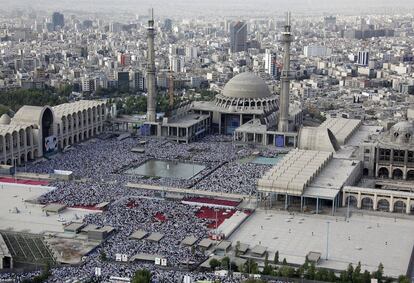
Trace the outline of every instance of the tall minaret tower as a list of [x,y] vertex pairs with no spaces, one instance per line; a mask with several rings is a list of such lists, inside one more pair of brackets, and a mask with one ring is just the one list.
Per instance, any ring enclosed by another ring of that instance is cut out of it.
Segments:
[[147,54],[147,87],[148,91],[147,100],[147,122],[156,122],[156,97],[155,72],[155,60],[154,41],[155,33],[154,28],[154,24],[153,11],[151,8],[151,17],[148,22],[147,35],[147,43],[148,47]]
[[289,132],[289,104],[290,82],[290,49],[292,40],[291,25],[291,15],[289,11],[286,15],[286,23],[284,28],[284,32],[282,32],[282,40],[284,48],[283,67],[281,77],[281,90],[280,99],[279,118],[278,131],[283,132]]

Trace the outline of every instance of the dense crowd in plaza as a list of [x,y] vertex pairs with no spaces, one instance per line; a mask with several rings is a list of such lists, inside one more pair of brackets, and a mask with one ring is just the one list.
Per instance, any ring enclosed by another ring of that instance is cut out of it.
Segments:
[[[115,254],[126,254],[129,258],[139,253],[162,255],[167,259],[169,266],[176,267],[187,262],[200,263],[207,259],[202,251],[197,248],[184,247],[180,243],[186,236],[194,236],[199,240],[208,236],[207,220],[195,217],[197,208],[174,201],[168,201],[155,198],[153,192],[126,188],[125,183],[131,182],[217,192],[254,195],[256,189],[254,182],[271,166],[251,163],[249,158],[254,154],[268,157],[277,154],[274,149],[257,149],[247,146],[239,146],[233,143],[229,137],[219,136],[209,136],[200,141],[189,144],[179,144],[163,140],[141,140],[130,138],[120,141],[115,138],[90,140],[82,144],[75,145],[64,153],[60,153],[47,160],[27,165],[25,171],[37,173],[53,173],[54,169],[72,171],[75,177],[73,181],[55,181],[49,184],[57,188],[41,196],[38,201],[45,204],[55,202],[62,203],[68,206],[92,206],[105,201],[111,202],[107,212],[87,215],[83,222],[100,226],[107,225],[115,228],[115,233],[97,249],[87,256],[87,260],[79,267],[61,267],[52,269],[51,283],[74,278],[90,278],[94,273],[95,267],[101,267],[103,276],[118,276],[131,277],[137,269],[144,268],[149,269],[153,275],[154,282],[181,282],[184,275],[190,274],[193,279],[215,280],[216,275],[208,273],[187,272],[173,269],[159,270],[154,265],[137,262],[126,265],[115,263]],[[126,174],[125,169],[143,164],[149,159],[171,160],[201,164],[206,167],[190,179],[152,177]],[[162,233],[165,237],[158,242],[130,239],[131,234],[140,228],[148,233],[157,232]],[[144,148],[145,153],[132,153],[132,148]],[[99,254],[104,251],[109,261],[102,261]],[[239,279],[229,279],[221,282],[239,282]],[[157,219],[156,215],[161,215],[163,219]],[[25,274],[30,277],[36,274]]]
[[[152,272],[152,282],[182,282],[184,275],[190,275],[193,280],[214,280],[219,278],[212,273],[203,273],[184,271],[179,266],[184,266],[188,262],[200,263],[208,258],[199,248],[192,248],[181,245],[181,241],[188,236],[194,236],[199,241],[208,236],[207,220],[197,218],[195,214],[198,208],[175,201],[170,201],[159,199],[144,197],[126,197],[112,203],[106,212],[87,215],[84,219],[84,223],[102,226],[109,225],[116,229],[114,234],[98,248],[88,255],[86,260],[81,266],[73,267],[60,267],[52,269],[52,275],[47,282],[59,282],[72,279],[85,279],[93,277],[96,267],[101,268],[103,279],[112,276],[127,277],[131,278],[136,270],[144,268]],[[115,262],[115,254],[125,254],[130,258],[139,253],[159,255],[167,259],[169,268],[165,269],[159,269],[153,264],[138,262],[132,262],[127,265]],[[137,230],[142,230],[150,234],[156,232],[161,233],[164,237],[158,242],[152,242],[148,240],[138,240],[129,238]],[[39,272],[11,275],[16,280],[20,280],[38,275]],[[239,279],[225,278],[223,282],[233,283],[241,281]],[[107,260],[101,258],[101,253],[105,253]],[[10,278],[9,274],[4,274],[1,278]]]
[[[151,281],[155,283],[172,283],[183,282],[184,276],[190,276],[194,282],[206,280],[212,280],[210,281],[220,280],[221,283],[241,283],[241,278],[225,277],[221,277],[209,272],[186,271],[175,269],[160,269],[152,264],[138,263],[131,263],[127,265],[111,261],[101,261],[98,256],[91,255],[87,262],[79,266],[64,266],[51,269],[51,275],[46,282],[54,283],[67,282],[84,282],[95,278],[97,280],[91,282],[106,282],[112,277],[132,278],[137,270],[145,269],[150,271],[152,276]],[[34,272],[28,272],[16,274],[12,274],[6,273],[0,274],[0,280],[3,282],[21,282],[26,279],[29,279],[41,274],[41,270]],[[95,277],[95,270],[98,266],[101,270],[101,277]]]
[[53,275],[48,282],[63,282],[60,280],[69,280],[82,278],[86,280],[94,276],[95,267],[101,268],[102,273],[101,278],[109,279],[111,276],[127,278],[132,278],[136,270],[145,269],[150,271],[152,276],[151,280],[155,283],[172,283],[183,282],[184,276],[188,275],[192,278],[193,282],[197,282],[199,280],[209,280],[213,281],[218,280],[222,283],[237,283],[241,282],[241,278],[221,277],[214,274],[215,273],[193,271],[193,272],[175,269],[163,269],[161,270],[155,266],[150,264],[136,263],[131,263],[127,265],[110,261],[101,261],[95,257],[80,267],[64,267],[52,270]]
[[257,179],[261,177],[271,166],[267,165],[250,163],[238,163],[234,162],[225,164],[217,169],[210,175],[199,182],[194,187],[195,189],[213,191],[223,193],[235,193],[248,195],[252,195],[256,193],[256,185]]
[[[108,225],[114,227],[118,233],[109,239],[104,245],[105,251],[110,258],[115,258],[115,254],[127,254],[129,258],[138,253],[143,253],[161,255],[165,257],[172,266],[176,266],[187,260],[195,262],[199,262],[204,259],[204,254],[196,249],[193,254],[190,249],[180,246],[181,241],[188,236],[193,236],[200,240],[208,236],[207,234],[206,221],[194,216],[198,208],[173,201],[168,201],[151,198],[131,198],[116,202],[111,206],[109,210],[102,214],[91,214],[85,217],[84,222],[101,226]],[[138,241],[130,238],[131,234],[138,229],[142,230],[149,234],[156,232],[161,233],[164,237],[157,243],[149,241]]]
[[[71,171],[79,179],[75,182],[55,182],[51,184],[58,189],[39,198],[42,203],[61,202],[69,206],[80,205],[92,205],[105,201],[110,201],[121,196],[139,194],[123,187],[128,182],[204,190],[227,193],[255,194],[255,181],[271,166],[237,161],[243,158],[252,155],[255,149],[247,147],[238,147],[222,136],[209,136],[201,141],[190,144],[179,144],[162,140],[147,140],[143,146],[139,145],[139,141],[131,138],[120,141],[116,139],[101,140],[97,139],[75,146],[70,150],[55,156],[50,159],[34,164],[27,165],[25,171],[37,173],[52,173],[55,169]],[[171,160],[203,164],[206,168],[190,179],[171,178],[165,177],[161,178],[127,174],[122,172],[127,168],[145,163],[149,159]],[[260,150],[260,155],[267,156],[274,156],[276,151],[269,149]],[[145,153],[132,153],[130,149],[141,146],[145,149]]]

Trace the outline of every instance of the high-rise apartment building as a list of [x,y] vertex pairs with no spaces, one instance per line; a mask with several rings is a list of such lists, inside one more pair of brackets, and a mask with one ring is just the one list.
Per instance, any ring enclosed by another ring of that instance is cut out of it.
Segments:
[[332,52],[332,50],[331,49],[326,47],[327,46],[314,45],[304,46],[304,55],[307,57],[321,57],[330,56]]
[[197,58],[198,54],[198,48],[193,46],[187,46],[185,50],[185,57],[191,60],[192,59],[193,59]]
[[172,20],[168,18],[164,20],[164,23],[163,27],[164,31],[169,32],[173,31],[172,30]]
[[170,69],[175,73],[177,73],[184,72],[185,62],[184,58],[180,56],[171,56],[170,59]]
[[122,72],[118,72],[117,75],[118,84],[118,88],[123,91],[128,91],[129,89],[129,72],[123,71]]
[[53,29],[55,30],[59,27],[64,27],[64,15],[58,12],[54,12],[52,16],[52,21]]
[[266,49],[265,58],[265,69],[268,74],[273,77],[276,77],[277,75],[277,55],[275,51],[268,49]]
[[240,22],[233,23],[230,28],[230,44],[231,52],[234,53],[239,52],[246,51],[247,47],[247,24],[239,21]]
[[367,66],[369,62],[369,52],[367,51],[359,51],[358,54],[357,60],[357,64],[363,66]]

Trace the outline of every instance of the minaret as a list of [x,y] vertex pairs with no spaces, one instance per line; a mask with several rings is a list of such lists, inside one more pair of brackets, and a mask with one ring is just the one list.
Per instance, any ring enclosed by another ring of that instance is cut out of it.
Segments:
[[291,16],[289,11],[286,15],[286,24],[282,33],[282,40],[284,48],[283,67],[281,77],[281,90],[280,99],[279,118],[278,131],[283,132],[289,132],[289,104],[290,82],[290,49],[292,40],[291,25]]
[[151,18],[148,22],[147,35],[147,43],[148,47],[147,54],[147,88],[148,92],[147,99],[147,122],[156,122],[156,97],[155,72],[155,62],[154,39],[155,35],[154,26],[153,11],[151,8]]

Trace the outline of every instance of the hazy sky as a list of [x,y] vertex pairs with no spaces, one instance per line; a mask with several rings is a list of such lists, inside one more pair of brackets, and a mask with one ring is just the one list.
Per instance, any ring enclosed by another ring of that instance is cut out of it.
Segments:
[[117,12],[128,12],[136,14],[145,14],[149,7],[154,7],[159,15],[202,15],[215,14],[231,16],[232,15],[237,16],[241,14],[251,14],[253,15],[279,13],[288,10],[302,14],[309,13],[313,14],[332,13],[351,13],[355,14],[370,13],[392,13],[398,10],[402,11],[411,12],[414,10],[414,0],[282,0],[170,0],[0,0],[0,9],[26,8],[30,7],[37,10],[57,10],[61,11],[68,10],[77,10],[87,12],[102,12],[106,11]]

